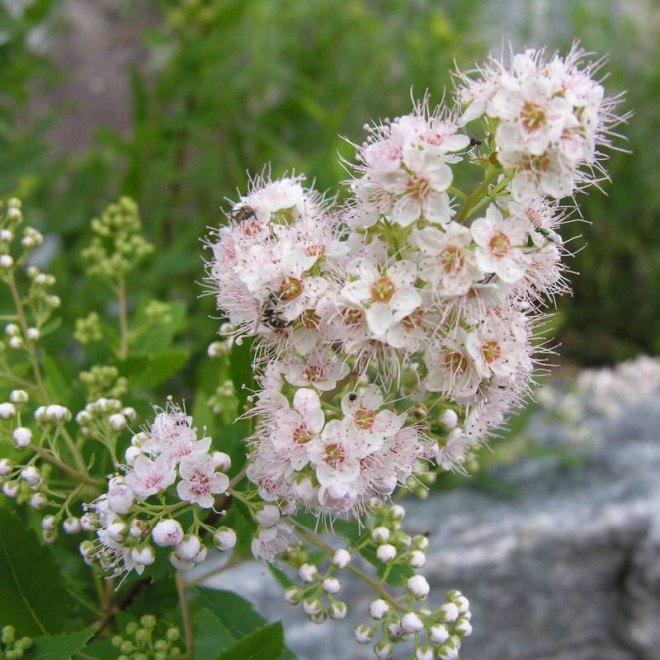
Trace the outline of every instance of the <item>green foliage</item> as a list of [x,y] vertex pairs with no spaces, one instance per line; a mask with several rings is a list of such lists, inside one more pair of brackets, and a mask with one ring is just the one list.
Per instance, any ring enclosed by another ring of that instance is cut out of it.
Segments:
[[65,633],[63,634],[38,637],[34,639],[34,646],[30,654],[31,660],[68,660],[84,647],[93,634],[94,629],[88,629],[78,632]]
[[259,628],[220,653],[216,660],[234,660],[239,658],[242,660],[275,660],[282,657],[284,649],[284,641],[282,623],[277,623]]
[[0,509],[0,584],[0,622],[14,626],[20,634],[33,636],[61,632],[64,623],[65,613],[65,590],[59,567],[50,549],[42,545],[34,532],[26,527],[15,514],[7,509]]

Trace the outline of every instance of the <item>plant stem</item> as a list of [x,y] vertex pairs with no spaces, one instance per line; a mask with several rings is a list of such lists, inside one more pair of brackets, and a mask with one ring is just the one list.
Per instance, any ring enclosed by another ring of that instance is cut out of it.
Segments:
[[183,622],[184,628],[184,632],[186,643],[186,657],[190,660],[194,659],[193,644],[193,635],[192,624],[188,604],[185,593],[185,584],[180,572],[177,570],[175,577],[176,584]]
[[119,280],[117,286],[117,292],[119,312],[119,335],[120,341],[119,354],[119,358],[124,361],[127,357],[129,352],[129,339],[127,313],[126,285],[123,275]]
[[455,222],[462,223],[468,218],[476,203],[481,200],[480,198],[485,195],[488,196],[488,188],[491,182],[499,172],[499,167],[490,164],[485,168],[484,177],[481,183],[474,192],[467,196],[458,214],[455,219]]
[[[349,571],[370,587],[385,600],[396,609],[402,612],[407,610],[397,602],[385,588],[351,563],[348,563],[345,569]],[[295,520],[288,518],[289,522],[294,526],[302,538],[324,552],[327,556],[332,557],[335,551],[324,543],[303,526]]]
[[35,445],[30,445],[30,448],[41,457],[57,467],[61,471],[69,476],[77,479],[89,485],[98,486],[104,486],[106,485],[104,481],[94,479],[88,476],[86,472],[80,472],[66,464],[58,458],[43,448]]

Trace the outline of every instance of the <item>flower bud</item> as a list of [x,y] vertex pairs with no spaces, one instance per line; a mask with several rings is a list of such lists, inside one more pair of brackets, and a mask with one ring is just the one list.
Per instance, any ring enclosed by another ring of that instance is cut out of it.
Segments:
[[42,530],[51,531],[56,528],[56,521],[55,516],[51,515],[46,515],[42,520],[41,526]]
[[324,611],[320,611],[313,614],[309,615],[309,618],[311,622],[316,624],[320,624],[324,623],[327,618],[327,616],[325,612]]
[[112,484],[112,479],[108,491],[108,508],[115,513],[122,515],[128,513],[132,506],[134,501],[134,493],[130,487],[122,483]]
[[349,552],[345,549],[338,549],[334,554],[332,560],[332,564],[341,569],[345,568],[349,564],[351,560],[351,556]]
[[9,398],[12,403],[19,404],[28,403],[28,394],[23,390],[16,389],[10,392]]
[[412,546],[417,549],[423,551],[427,549],[429,545],[429,541],[427,536],[423,535],[417,535],[412,538]]
[[175,547],[174,552],[179,558],[185,561],[193,561],[201,549],[202,545],[201,540],[197,535],[186,534],[180,542]]
[[108,417],[108,422],[113,429],[113,430],[118,431],[126,426],[126,420],[123,414],[119,413],[115,413]]
[[424,566],[426,562],[426,554],[418,550],[413,550],[410,557],[409,561],[409,565],[414,568],[420,568]]
[[333,619],[337,620],[344,619],[347,613],[347,607],[345,603],[340,601],[333,601],[328,609],[329,616]]
[[318,575],[318,571],[316,566],[312,564],[306,563],[299,567],[298,574],[302,582],[307,583],[312,583]]
[[12,403],[4,402],[0,404],[0,419],[4,419],[6,420],[15,417],[16,413],[15,407]]
[[22,449],[27,448],[30,444],[32,440],[32,432],[30,428],[24,427],[18,427],[13,431],[12,435],[16,448]]
[[18,481],[8,481],[3,484],[2,490],[6,497],[14,498],[17,497],[20,489],[20,485]]
[[11,269],[14,263],[13,259],[10,255],[4,254],[6,255],[0,255],[0,268],[7,270]]
[[356,639],[358,643],[365,644],[369,644],[373,639],[373,630],[367,626],[363,625],[359,625],[355,630],[354,634]]
[[30,498],[29,503],[32,509],[39,510],[43,508],[48,502],[46,496],[42,493],[36,493]]
[[459,592],[457,594],[452,596],[452,600],[456,605],[458,609],[459,613],[463,614],[469,611],[470,604],[468,599]]
[[380,660],[387,660],[393,656],[393,648],[390,643],[385,641],[381,641],[374,646],[374,650],[376,657]]
[[399,505],[393,505],[390,509],[390,518],[395,521],[399,521],[403,519],[405,515],[405,510],[403,506]]
[[418,599],[426,598],[430,591],[430,587],[425,577],[421,575],[415,575],[407,580],[407,587],[414,595]]
[[155,544],[160,547],[175,546],[183,540],[184,535],[183,530],[179,522],[173,519],[165,519],[158,522],[152,530],[152,538]]
[[169,560],[172,566],[176,569],[180,571],[186,571],[191,569],[196,566],[195,562],[191,560],[184,560],[178,557],[175,552],[171,552],[169,556]]
[[453,410],[447,409],[440,415],[439,420],[447,429],[453,429],[457,426],[458,422],[458,417],[457,413]]
[[151,546],[147,544],[134,547],[131,551],[131,558],[135,563],[146,566],[154,563],[155,559],[155,551]]
[[445,625],[439,624],[435,624],[430,629],[430,638],[434,643],[441,644],[445,642],[449,637],[449,633]]
[[432,648],[428,646],[422,646],[417,649],[415,655],[415,660],[434,660],[434,653]]
[[118,520],[111,523],[107,526],[107,531],[110,538],[114,541],[118,543],[122,543],[125,541],[128,531],[128,526],[124,521]]
[[381,620],[389,610],[390,608],[388,604],[385,600],[381,599],[377,599],[372,601],[370,605],[370,614],[373,619],[377,620]]
[[27,329],[26,334],[27,339],[31,341],[31,342],[35,342],[39,340],[40,336],[40,331],[36,328],[32,327]]
[[458,654],[460,649],[460,644],[456,644],[453,640],[455,638],[450,638],[447,642],[437,649],[437,655],[440,660],[454,660],[458,658]]
[[4,459],[0,459],[0,477],[8,476],[13,470],[12,464],[10,460],[6,458],[2,458]]
[[378,547],[376,554],[379,560],[385,563],[392,561],[397,555],[397,550],[393,545],[389,544],[383,544]]
[[341,585],[338,579],[334,577],[328,577],[323,580],[322,584],[322,588],[325,593],[332,595],[336,594],[340,591]]
[[214,451],[212,455],[212,459],[214,467],[224,473],[227,473],[231,468],[231,457],[227,454],[223,452],[218,451]]
[[302,598],[303,591],[295,586],[293,586],[286,589],[284,595],[286,602],[292,605],[296,605],[299,604]]
[[461,637],[467,637],[471,635],[472,631],[472,626],[469,620],[463,617],[460,617],[454,627],[454,632]]
[[232,549],[235,547],[237,540],[237,536],[234,530],[227,527],[220,527],[214,534],[214,543],[216,548],[221,551],[227,551]]
[[261,526],[267,528],[272,527],[278,523],[280,519],[280,513],[279,509],[276,505],[266,504],[261,510],[256,513],[256,520]]
[[79,518],[75,517],[70,517],[65,520],[62,525],[64,532],[71,535],[76,534],[81,531],[81,524]]
[[445,622],[455,622],[459,615],[458,607],[453,603],[446,603],[441,606],[440,610],[442,615],[442,620]]
[[416,633],[423,629],[424,627],[423,623],[415,612],[409,612],[404,614],[401,620],[401,627],[404,633],[411,634]]
[[306,598],[302,603],[303,611],[309,616],[316,614],[321,611],[321,604],[318,598]]
[[129,446],[126,450],[124,456],[126,462],[128,466],[132,467],[136,460],[142,453],[141,449],[135,446]]
[[146,521],[136,518],[131,521],[129,528],[129,535],[133,538],[140,538],[148,535],[150,529],[149,525]]
[[385,543],[389,540],[390,536],[390,530],[384,527],[376,527],[371,533],[371,537],[375,542],[380,544]]

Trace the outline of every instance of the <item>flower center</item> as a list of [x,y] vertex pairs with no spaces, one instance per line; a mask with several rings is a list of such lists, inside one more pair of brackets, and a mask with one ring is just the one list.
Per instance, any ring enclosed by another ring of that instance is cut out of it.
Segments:
[[305,252],[307,256],[321,256],[325,254],[325,246],[321,244],[313,244],[305,247]]
[[501,232],[492,237],[489,243],[489,247],[491,251],[496,257],[500,257],[504,256],[508,252],[510,244],[508,236]]
[[406,187],[406,194],[414,199],[421,200],[425,199],[429,195],[431,188],[429,180],[425,177],[419,174],[413,174],[408,180]]
[[295,443],[299,445],[303,445],[307,443],[312,440],[313,436],[311,432],[303,425],[300,425],[293,433],[293,439]]
[[345,457],[345,453],[343,447],[335,443],[333,443],[325,446],[325,461],[328,465],[332,467],[336,467],[344,461]]
[[456,246],[449,246],[440,255],[440,262],[445,272],[448,273],[459,271],[463,269],[465,265],[465,257],[462,249]]
[[501,355],[501,348],[498,342],[494,341],[490,341],[485,343],[482,349],[483,356],[487,363],[491,363],[497,360]]
[[357,327],[361,326],[362,322],[362,314],[361,310],[354,308],[345,308],[341,313],[345,324],[350,327]]
[[302,282],[298,278],[288,277],[280,284],[280,296],[282,300],[287,301],[293,300],[301,294],[303,290]]
[[308,309],[303,312],[299,318],[304,328],[315,330],[313,329],[318,329],[320,320],[320,318],[313,309]]
[[307,365],[304,370],[304,374],[307,380],[311,383],[320,382],[323,378],[323,370],[321,366],[315,365]]
[[374,412],[362,409],[359,409],[353,416],[354,422],[357,427],[362,430],[368,431],[372,428],[374,424],[375,416]]
[[527,102],[522,108],[519,115],[519,118],[522,125],[527,131],[533,131],[537,130],[542,126],[546,119],[545,113],[540,106],[531,102]]
[[372,284],[371,291],[372,299],[376,302],[381,302],[385,303],[391,300],[396,290],[394,283],[389,279],[384,277],[378,279]]
[[445,354],[445,363],[448,369],[453,373],[464,373],[468,370],[469,364],[467,358],[461,353],[457,351]]

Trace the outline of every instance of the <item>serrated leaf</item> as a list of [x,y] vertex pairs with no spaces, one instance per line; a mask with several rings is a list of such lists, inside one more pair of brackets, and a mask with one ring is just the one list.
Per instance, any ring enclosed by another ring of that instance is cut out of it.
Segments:
[[0,607],[0,620],[3,625],[12,624],[20,635],[36,636],[60,631],[64,622],[66,598],[65,586],[57,563],[49,548],[41,545],[35,533],[24,525],[16,515],[6,509],[0,509]]
[[282,656],[284,649],[284,641],[282,623],[277,623],[259,628],[230,647],[222,651],[216,660],[276,660]]
[[81,631],[56,635],[41,636],[34,639],[34,644],[29,654],[30,660],[69,660],[73,654],[81,650],[94,633],[94,628],[89,628]]

